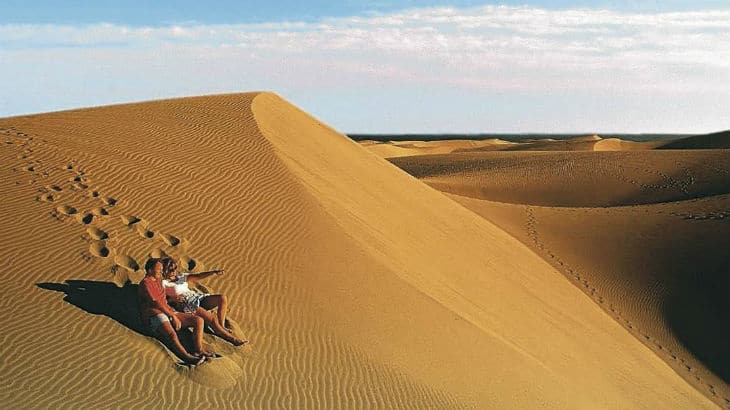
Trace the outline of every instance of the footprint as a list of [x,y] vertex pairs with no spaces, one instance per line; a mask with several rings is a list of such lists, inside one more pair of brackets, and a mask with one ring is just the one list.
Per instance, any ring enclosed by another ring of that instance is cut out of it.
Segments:
[[121,267],[127,270],[127,271],[134,272],[140,269],[140,267],[136,260],[130,256],[126,255],[117,255],[115,258],[115,263]]
[[34,172],[35,170],[34,166],[29,166],[23,169],[27,170],[26,171],[30,172]]
[[62,188],[60,186],[56,185],[51,185],[46,187],[48,190],[52,190],[53,191],[58,192],[62,191]]
[[96,198],[100,196],[100,193],[99,192],[94,190],[89,193],[89,196],[92,197]]
[[198,264],[195,259],[192,258],[187,256],[182,256],[180,259],[181,264],[182,268],[187,270],[188,271],[193,271],[196,267]]
[[141,226],[137,226],[137,233],[141,236],[139,237],[150,239],[154,237],[155,235],[154,231],[145,228]]
[[170,256],[163,250],[159,248],[156,248],[150,252],[149,255],[150,258],[165,258]]
[[107,248],[103,242],[92,242],[89,247],[89,252],[93,255],[97,257],[100,257],[105,258],[109,256],[110,252],[109,248]]
[[123,224],[127,226],[131,226],[138,223],[142,221],[141,219],[135,216],[131,215],[122,215],[120,218]]
[[37,197],[38,202],[39,201],[44,202],[54,202],[56,199],[53,194],[47,193]]
[[82,224],[87,225],[93,222],[94,218],[94,215],[90,213],[85,213],[81,214],[77,214],[77,221]]
[[109,197],[103,196],[105,197],[101,197],[102,202],[107,205],[110,206],[114,206],[117,204],[117,200],[115,198]]
[[88,228],[87,229],[87,233],[92,239],[97,240],[103,240],[108,239],[108,234],[104,231],[103,230],[96,227],[90,227]]
[[55,208],[58,213],[65,215],[73,215],[77,213],[77,209],[71,206],[67,205],[60,205]]
[[109,215],[108,211],[105,208],[101,207],[95,207],[97,208],[92,208],[90,211],[90,213],[96,216],[105,216]]
[[179,245],[182,241],[177,237],[171,234],[160,234],[160,236],[165,243],[169,245],[174,247]]

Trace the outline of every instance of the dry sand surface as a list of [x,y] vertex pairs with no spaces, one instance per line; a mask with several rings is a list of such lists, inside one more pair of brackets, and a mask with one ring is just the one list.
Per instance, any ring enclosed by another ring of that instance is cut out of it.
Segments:
[[730,407],[730,350],[728,346],[730,331],[725,324],[730,305],[727,296],[730,279],[730,149],[704,149],[728,146],[730,133],[688,138],[656,146],[695,148],[682,150],[599,152],[472,152],[392,158],[392,162],[508,232],[541,256],[587,294],[612,317],[699,391],[722,407]]
[[[0,224],[4,282],[0,399],[6,408],[449,408],[614,408],[677,409],[716,408],[705,392],[692,387],[666,358],[656,354],[572,283],[523,238],[471,211],[271,93],[253,93],[156,101],[1,119]],[[237,330],[252,343],[239,349],[207,334],[204,344],[223,356],[199,367],[185,367],[143,329],[136,318],[134,288],[147,256],[172,255],[192,269],[226,268],[226,275],[205,280],[205,288],[228,295]],[[651,299],[655,293],[636,294]]]

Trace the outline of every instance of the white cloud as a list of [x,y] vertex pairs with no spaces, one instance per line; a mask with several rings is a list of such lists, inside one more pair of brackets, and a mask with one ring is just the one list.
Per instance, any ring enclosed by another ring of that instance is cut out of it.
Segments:
[[[237,91],[242,87],[253,89],[300,90],[321,87],[366,87],[443,86],[475,91],[525,91],[548,93],[557,90],[632,94],[655,93],[659,95],[705,92],[730,94],[730,10],[717,10],[643,14],[594,9],[547,10],[531,7],[488,6],[472,8],[424,8],[368,17],[329,18],[316,22],[277,22],[256,24],[184,25],[157,27],[135,27],[107,24],[79,26],[49,25],[0,25],[0,60],[21,66],[35,65],[33,70],[11,70],[0,65],[0,91],[20,93],[13,88],[41,81],[69,84],[68,94],[87,92],[96,96],[111,88],[118,92],[130,75],[144,79],[146,94],[135,85],[140,99],[160,95],[179,95],[195,92]],[[93,89],[94,83],[76,77],[94,78],[101,88]]]

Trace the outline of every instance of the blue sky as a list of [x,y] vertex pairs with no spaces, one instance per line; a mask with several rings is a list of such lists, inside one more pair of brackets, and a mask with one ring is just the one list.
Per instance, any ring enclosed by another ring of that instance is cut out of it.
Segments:
[[378,133],[509,132],[707,132],[730,128],[726,107],[730,105],[730,1],[538,1],[528,2],[430,1],[250,2],[149,1],[123,2],[39,1],[31,3],[7,0],[0,3],[0,116],[177,96],[258,90],[273,90],[343,132]]
[[[0,23],[29,23],[84,24],[103,22],[138,26],[192,22],[207,23],[242,23],[297,20],[314,21],[323,17],[339,17],[377,13],[385,13],[406,9],[438,6],[471,7],[491,3],[477,0],[441,1],[428,0],[372,1],[341,0],[337,1],[308,1],[296,0],[274,1],[267,0],[245,1],[210,1],[188,0],[173,1],[67,0],[45,0],[39,1],[17,0],[3,0],[0,4]],[[630,11],[678,11],[728,7],[728,0],[701,0],[693,1],[663,0],[583,1],[573,0],[533,1],[508,0],[495,3],[516,6],[527,5],[550,9],[558,9],[578,7],[601,8]]]

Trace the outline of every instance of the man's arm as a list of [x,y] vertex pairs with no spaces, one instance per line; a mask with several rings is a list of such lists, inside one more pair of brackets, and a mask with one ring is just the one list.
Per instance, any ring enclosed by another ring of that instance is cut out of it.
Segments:
[[142,286],[143,288],[143,297],[149,302],[151,306],[161,311],[166,315],[171,318],[173,326],[177,330],[179,330],[181,326],[180,320],[176,317],[176,313],[167,303],[163,292],[161,300],[152,293],[146,283]]

